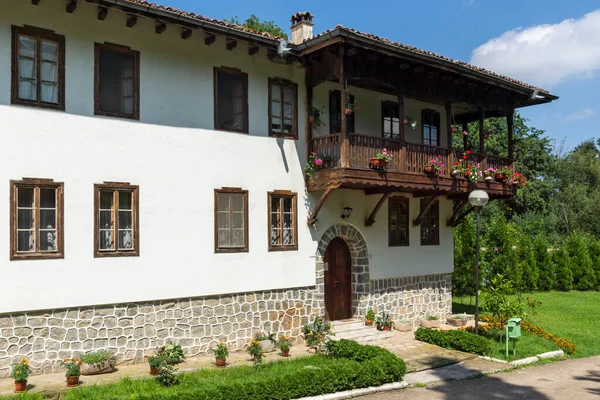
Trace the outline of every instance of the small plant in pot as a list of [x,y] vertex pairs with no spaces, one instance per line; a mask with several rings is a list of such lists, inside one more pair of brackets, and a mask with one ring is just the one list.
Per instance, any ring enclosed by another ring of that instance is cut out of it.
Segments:
[[392,324],[391,317],[389,313],[382,312],[376,317],[375,322],[378,330],[383,331],[391,331]]
[[456,178],[462,173],[464,169],[461,162],[459,161],[455,161],[452,167],[451,173],[452,177]]
[[147,358],[150,368],[150,374],[154,376],[160,375],[159,374],[160,368],[166,364],[164,357],[157,355],[152,355],[148,357]]
[[348,101],[347,100],[344,111],[345,115],[350,115],[353,113],[358,114],[359,112],[359,106],[355,103]]
[[83,364],[81,367],[81,375],[94,375],[114,372],[115,370],[116,358],[109,352],[105,350],[96,351],[90,352],[82,356],[81,360]]
[[417,125],[417,123],[414,119],[409,116],[406,116],[403,120],[403,124],[405,125],[409,125],[413,130],[416,129]]
[[259,342],[262,348],[263,353],[269,353],[275,351],[276,337],[275,333],[267,333],[260,331],[256,331],[253,338]]
[[322,168],[332,159],[331,156],[319,154],[315,153],[317,152],[312,152],[309,157],[307,164],[305,166],[305,174],[308,178],[310,183],[314,182],[313,176],[316,171]]
[[508,168],[503,168],[505,169],[498,170],[496,171],[495,176],[496,181],[500,182],[504,182],[508,180],[512,175],[512,171]]
[[370,326],[372,326],[376,317],[374,312],[373,309],[370,309],[367,313],[365,319],[365,325]]
[[28,377],[32,372],[30,367],[27,358],[23,357],[20,362],[14,363],[11,366],[11,377],[14,379],[15,385],[14,393],[20,393],[26,391],[27,381]]
[[317,127],[322,125],[325,126],[326,124],[322,122],[321,118],[325,111],[325,106],[317,107],[313,106],[311,112],[309,116],[309,122],[315,130]]
[[375,169],[384,169],[387,165],[388,163],[392,161],[393,157],[392,153],[388,153],[388,149],[384,148],[380,152],[376,153],[375,157],[369,159],[369,164],[370,168]]
[[306,343],[309,348],[309,353],[322,353],[325,349],[324,347],[325,341],[329,336],[333,334],[331,331],[331,322],[325,322],[322,317],[316,317],[312,323],[307,324],[302,328],[303,332],[303,337]]
[[438,155],[439,156],[431,157],[429,159],[429,163],[424,166],[424,172],[429,175],[434,175],[436,176],[441,175],[442,171],[446,166],[442,161],[442,157]]
[[280,336],[277,342],[277,346],[281,351],[281,355],[284,357],[288,357],[289,355],[290,350],[292,346],[291,342],[288,336],[283,335],[281,336]]
[[497,171],[495,168],[491,168],[491,167],[483,171],[484,176],[484,180],[487,182],[490,182],[494,180]]
[[163,357],[165,361],[168,365],[172,365],[180,363],[186,358],[180,345],[172,344],[167,344],[167,345],[160,347],[156,355]]
[[215,362],[218,367],[221,367],[226,365],[226,360],[229,354],[227,346],[225,342],[221,341],[220,341],[214,349],[211,349],[211,351],[215,356]]
[[437,316],[433,315],[429,315],[425,319],[421,321],[421,326],[424,328],[438,328],[441,326],[441,322]]
[[253,339],[250,344],[246,350],[249,355],[251,355],[253,360],[258,363],[262,362],[263,354],[263,350],[261,345],[259,341],[255,339]]
[[74,387],[79,385],[79,378],[81,374],[80,367],[82,363],[79,358],[65,358],[61,363],[66,369],[65,375],[67,379],[67,387]]

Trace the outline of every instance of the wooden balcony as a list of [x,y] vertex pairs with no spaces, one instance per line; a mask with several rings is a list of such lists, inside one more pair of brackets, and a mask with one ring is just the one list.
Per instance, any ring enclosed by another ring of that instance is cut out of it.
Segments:
[[[362,189],[369,193],[382,193],[393,191],[408,192],[424,196],[445,194],[458,199],[467,197],[470,192],[476,188],[484,190],[493,198],[506,198],[514,195],[514,189],[501,182],[486,182],[482,179],[476,184],[471,183],[461,176],[455,178],[451,176],[451,170],[456,160],[463,161],[463,150],[455,150],[451,149],[351,133],[345,137],[341,134],[333,134],[311,139],[309,150],[320,155],[328,155],[332,159],[313,174],[314,182],[308,184],[308,191],[316,191],[331,188],[347,188]],[[467,159],[467,163],[480,162],[482,170],[492,167],[496,169],[512,168],[512,159],[498,156],[471,152]],[[384,148],[394,157],[384,170],[374,170],[369,167],[369,158],[373,158]],[[438,177],[424,174],[424,166],[429,163],[429,158],[440,156],[446,166]]]

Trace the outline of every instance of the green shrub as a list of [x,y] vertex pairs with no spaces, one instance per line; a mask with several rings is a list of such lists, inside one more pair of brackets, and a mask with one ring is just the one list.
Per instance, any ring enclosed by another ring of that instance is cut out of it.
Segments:
[[81,360],[84,364],[93,365],[101,364],[107,361],[111,358],[111,353],[105,350],[99,350],[101,351],[91,352],[86,354],[81,357]]
[[442,347],[480,355],[490,355],[492,350],[492,345],[488,339],[465,331],[457,330],[440,331],[440,330],[427,329],[419,328],[415,333],[415,338],[418,340],[436,345]]

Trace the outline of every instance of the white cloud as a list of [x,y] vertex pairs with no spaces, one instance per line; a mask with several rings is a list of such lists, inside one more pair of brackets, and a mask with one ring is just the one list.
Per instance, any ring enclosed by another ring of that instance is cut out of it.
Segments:
[[500,36],[490,40],[477,48],[472,52],[471,63],[502,74],[541,86],[551,87],[569,78],[590,79],[600,67],[600,8],[585,15],[579,19],[567,19],[557,24],[551,25],[541,25],[525,28],[518,28],[504,33]]
[[576,121],[588,118],[594,116],[596,113],[593,109],[589,108],[584,108],[584,109],[571,113],[565,116],[565,120],[568,121]]

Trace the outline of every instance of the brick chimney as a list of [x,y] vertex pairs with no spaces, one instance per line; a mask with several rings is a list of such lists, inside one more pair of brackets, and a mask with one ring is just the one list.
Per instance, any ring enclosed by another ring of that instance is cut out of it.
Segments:
[[291,28],[292,36],[290,43],[297,45],[302,43],[307,40],[311,39],[313,36],[313,24],[312,20],[314,16],[310,12],[306,11],[307,12],[299,12],[291,16],[291,20],[292,24]]

